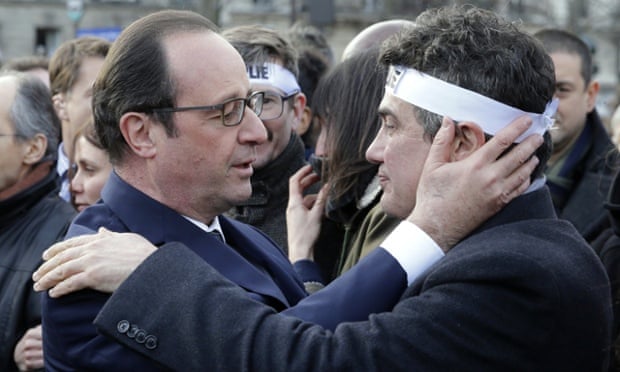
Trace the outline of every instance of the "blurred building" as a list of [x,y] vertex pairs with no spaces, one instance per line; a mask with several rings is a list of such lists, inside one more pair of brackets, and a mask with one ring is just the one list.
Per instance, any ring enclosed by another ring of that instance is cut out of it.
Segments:
[[472,4],[495,11],[510,19],[520,20],[527,29],[534,30],[544,27],[563,27],[582,35],[593,47],[597,69],[597,77],[603,85],[601,101],[615,99],[615,91],[620,73],[620,10],[620,1],[615,0],[370,0],[0,0],[0,61],[14,57],[32,54],[50,55],[61,42],[75,36],[90,34],[112,39],[127,25],[136,19],[153,11],[167,8],[195,10],[204,14],[224,28],[241,24],[261,24],[282,30],[298,20],[316,25],[325,32],[334,49],[334,54],[338,59],[347,42],[359,31],[370,24],[380,20],[394,18],[413,18],[425,9],[455,3]]

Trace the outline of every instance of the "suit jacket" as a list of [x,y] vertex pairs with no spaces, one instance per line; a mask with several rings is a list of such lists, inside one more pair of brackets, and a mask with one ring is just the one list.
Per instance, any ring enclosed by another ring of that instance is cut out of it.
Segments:
[[[131,342],[118,326],[123,321],[135,321],[162,340],[158,348],[141,352],[176,370],[267,371],[448,371],[452,370],[493,371],[600,371],[605,365],[608,353],[611,318],[609,284],[601,263],[570,223],[555,218],[548,190],[545,188],[517,198],[477,231],[462,241],[410,286],[392,311],[371,315],[368,321],[341,324],[333,332],[300,320],[280,315],[264,305],[247,300],[240,290],[226,281],[214,270],[205,270],[206,263],[193,260],[189,251],[172,247],[161,255],[151,255],[110,298],[94,322],[101,331],[131,347]],[[159,277],[164,268],[168,275],[184,275],[186,279],[183,289],[194,296],[179,294],[180,285],[168,281],[156,290],[140,284]],[[182,318],[170,311],[167,304],[179,302],[188,310]],[[192,280],[190,273],[199,270],[205,273],[205,280]],[[377,249],[359,263],[367,262],[383,249]],[[129,303],[138,293],[141,299],[138,306]],[[165,324],[173,321],[175,333]],[[178,265],[168,265],[172,256]]]
[[[142,235],[157,246],[170,242],[177,242],[188,248],[202,259],[197,261],[207,262],[224,276],[243,289],[244,296],[265,304],[279,311],[289,308],[306,296],[302,282],[296,275],[292,266],[279,248],[263,233],[251,226],[220,216],[220,222],[227,244],[200,229],[173,210],[152,199],[126,183],[113,173],[102,191],[102,202],[90,207],[78,216],[70,228],[68,237],[94,232],[100,226],[119,232],[134,232]],[[54,300],[44,295],[43,308],[44,351],[46,367],[51,370],[128,370],[139,371],[159,368],[157,364],[111,340],[98,334],[92,322],[98,312],[108,298],[107,294],[86,289]],[[358,320],[360,311],[364,312],[362,320],[374,309],[380,310],[393,306],[404,289],[404,271],[389,267],[384,270],[396,271],[392,294],[384,295],[385,285],[374,284],[370,290],[378,294],[376,303],[367,301],[368,305],[352,300],[335,317],[339,320]],[[321,308],[321,304],[311,300],[289,310],[293,314],[329,326],[323,319],[331,319],[322,313],[335,314]],[[146,333],[135,324],[129,324],[127,330],[136,344],[147,349],[158,342],[153,336]],[[177,315],[185,313],[185,307],[170,304]],[[156,280],[143,284],[158,288],[163,282]],[[343,301],[355,295],[343,293]],[[201,280],[203,274],[197,273],[194,279]],[[181,283],[185,281],[180,278],[170,278]],[[140,302],[140,295],[130,302]],[[162,271],[162,279],[167,275]]]

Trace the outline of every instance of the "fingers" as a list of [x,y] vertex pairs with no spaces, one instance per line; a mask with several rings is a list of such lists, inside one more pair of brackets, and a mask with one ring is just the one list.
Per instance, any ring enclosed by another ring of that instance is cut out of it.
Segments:
[[455,136],[456,127],[453,121],[447,117],[444,117],[440,128],[434,137],[433,142],[430,148],[426,163],[433,165],[433,168],[440,164],[448,162],[450,158],[451,145]]
[[516,170],[505,179],[505,189],[509,190],[503,194],[502,193],[501,202],[505,205],[521,194],[531,185],[531,174],[539,163],[539,159],[536,157],[532,157],[526,161]]
[[510,174],[517,170],[520,166],[528,161],[544,141],[542,136],[538,135],[531,135],[497,160],[497,164],[501,171],[506,175]]
[[88,277],[84,272],[79,272],[67,277],[58,283],[52,288],[48,291],[48,295],[53,298],[57,298],[70,293],[83,289],[91,287],[91,286],[88,282]]
[[33,275],[33,279],[35,282],[33,287],[35,291],[44,291],[56,286],[65,281],[69,278],[80,273],[82,265],[80,264],[79,259],[68,259],[59,263],[55,261],[58,256],[53,259],[43,264]]
[[297,171],[294,175],[290,177],[289,182],[289,203],[291,199],[295,202],[299,203],[303,197],[303,193],[307,188],[320,180],[320,178],[317,174],[312,171],[312,167],[309,165],[305,165]]
[[532,123],[530,116],[523,116],[518,118],[507,126],[495,134],[488,143],[481,147],[480,152],[484,157],[483,161],[488,162],[497,159],[506,149],[512,145],[517,138],[528,130]]
[[[75,259],[80,256],[83,248],[86,245],[91,241],[95,235],[89,235],[87,236],[83,236],[66,241],[67,245],[62,247],[58,244],[54,245],[53,248],[59,248],[46,257],[46,261],[33,273],[32,278],[35,284],[44,277],[47,276],[44,281],[45,285],[49,281],[53,281],[53,278],[48,275],[51,271],[60,266],[67,261]],[[62,273],[56,272],[55,275],[58,275]],[[46,287],[39,290],[47,289]]]
[[60,242],[56,243],[46,250],[44,251],[42,256],[44,260],[48,260],[60,253],[70,248],[83,245],[92,240],[94,233],[89,235],[84,235],[76,237]]

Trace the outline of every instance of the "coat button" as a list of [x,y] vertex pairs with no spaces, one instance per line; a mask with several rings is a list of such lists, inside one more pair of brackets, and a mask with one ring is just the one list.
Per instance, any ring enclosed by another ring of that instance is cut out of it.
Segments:
[[130,338],[134,338],[140,329],[135,325],[131,325],[130,329],[129,330],[126,335]]
[[143,330],[139,330],[135,335],[135,341],[140,344],[145,343],[147,335],[147,333]]
[[158,347],[158,341],[156,337],[152,335],[148,335],[145,340],[145,342],[144,344],[147,349],[152,350]]
[[130,323],[126,320],[122,320],[118,322],[117,327],[117,331],[123,334],[127,332],[128,331],[130,327]]

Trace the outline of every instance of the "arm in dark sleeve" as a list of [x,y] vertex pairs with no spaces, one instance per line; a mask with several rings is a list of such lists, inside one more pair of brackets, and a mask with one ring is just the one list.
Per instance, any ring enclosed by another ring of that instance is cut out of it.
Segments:
[[[217,343],[220,350],[243,349],[242,345],[250,342],[251,338],[242,336],[240,345],[240,332],[246,333],[246,327],[257,328],[252,323],[267,319],[276,313],[273,309],[250,299],[242,289],[226,280],[203,260],[197,259],[194,253],[179,244],[171,243],[161,248],[149,257],[112,296],[96,320],[100,331],[112,337],[121,343],[168,366],[190,370],[212,369],[223,370],[248,370],[248,365],[242,360],[237,360],[240,364],[234,366],[204,355],[204,348],[211,348],[210,343]],[[328,289],[317,302],[326,314],[341,305],[338,298],[329,298],[330,293],[338,294],[345,290],[353,292],[345,283],[354,285],[353,276],[345,279],[333,292],[329,292],[329,286],[309,298],[308,306],[313,306],[311,298]],[[332,333],[322,327],[315,327],[292,316],[277,315],[277,320],[283,327],[278,326],[285,335],[295,330],[311,329],[322,337]],[[123,324],[138,324],[150,335],[156,338],[157,346],[149,350],[136,344],[123,330]],[[226,327],[225,334],[217,335],[213,333],[209,320],[219,316],[220,311],[234,313],[234,317],[247,318],[238,311],[248,314],[248,322],[231,323],[232,327]],[[377,260],[394,260],[385,251],[383,256],[377,256]],[[358,316],[366,320],[369,316],[360,312]],[[376,280],[378,289],[382,288],[381,280]],[[355,307],[357,302],[345,307]],[[404,277],[400,286],[405,287]],[[335,303],[329,308],[329,300]],[[356,297],[354,292],[349,298]],[[205,339],[205,332],[210,334]]]
[[[595,292],[588,272],[569,281],[566,276],[560,279],[537,261],[527,256],[508,253],[499,260],[490,260],[482,254],[445,262],[426,276],[420,285],[413,284],[392,311],[370,316],[367,321],[340,324],[334,331],[276,312],[267,306],[249,299],[243,290],[225,279],[202,260],[197,260],[190,251],[170,246],[146,260],[110,298],[94,322],[100,331],[130,348],[171,368],[180,370],[267,371],[454,370],[466,365],[470,370],[600,370],[604,354],[602,331],[593,325],[600,323],[601,298],[608,295],[606,287]],[[157,340],[157,346],[150,349],[138,346],[123,331],[122,324],[138,323]],[[570,323],[578,319],[584,322],[582,333],[571,331]],[[576,297],[589,297],[580,308],[569,306]],[[570,295],[577,289],[579,296]]]

